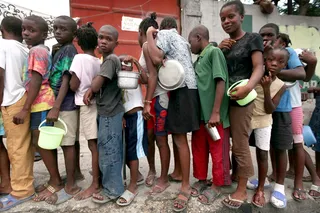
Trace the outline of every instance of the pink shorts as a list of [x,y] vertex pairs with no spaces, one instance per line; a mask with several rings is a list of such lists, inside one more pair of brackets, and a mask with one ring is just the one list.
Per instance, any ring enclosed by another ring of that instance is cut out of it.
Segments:
[[302,107],[295,107],[297,108],[292,108],[292,110],[290,113],[290,114],[292,121],[292,128],[294,143],[303,143],[303,112]]

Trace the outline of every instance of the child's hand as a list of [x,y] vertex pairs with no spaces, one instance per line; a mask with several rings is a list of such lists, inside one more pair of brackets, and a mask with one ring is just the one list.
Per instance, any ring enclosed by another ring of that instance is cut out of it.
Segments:
[[273,42],[271,41],[265,41],[263,42],[264,48],[264,53],[266,53],[271,50],[273,49],[273,47],[271,43]]
[[148,35],[152,34],[154,38],[155,38],[158,32],[157,28],[156,30],[152,25],[151,27],[149,27],[147,31],[147,35]]
[[251,91],[247,86],[239,86],[235,88],[230,91],[230,98],[233,100],[240,100],[246,97]]
[[305,63],[308,64],[315,64],[317,63],[317,59],[315,55],[310,51],[304,50],[299,56],[300,60]]
[[216,126],[218,126],[220,123],[220,113],[218,112],[213,112],[211,115],[210,120],[208,122],[208,127],[210,128]]
[[13,123],[17,125],[25,123],[24,122],[24,121],[28,114],[28,111],[23,109],[21,111],[13,117]]
[[261,80],[261,84],[263,88],[269,88],[272,82],[272,80],[270,76],[263,76]]
[[226,49],[230,50],[232,47],[234,43],[235,45],[236,41],[229,38],[228,39],[224,39],[219,45],[218,47],[221,49]]
[[54,107],[53,107],[49,112],[46,119],[48,123],[49,122],[56,122],[58,119],[60,110],[58,108]]
[[123,117],[122,120],[122,124],[124,130],[126,127],[126,121]]
[[150,113],[151,109],[150,103],[145,103],[144,106],[143,113],[142,113],[145,120],[148,120],[152,118],[154,116]]
[[83,100],[84,104],[88,106],[89,105],[91,104],[91,100],[93,97],[93,93],[90,87],[86,92],[83,98]]

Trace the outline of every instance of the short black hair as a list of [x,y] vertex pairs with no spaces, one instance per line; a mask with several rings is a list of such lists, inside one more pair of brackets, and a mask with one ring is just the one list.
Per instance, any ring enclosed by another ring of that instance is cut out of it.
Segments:
[[19,37],[22,37],[22,20],[13,16],[6,16],[8,17],[4,17],[1,23],[1,28],[2,28],[9,33]]
[[189,36],[195,36],[199,35],[204,39],[208,41],[209,41],[209,32],[208,28],[203,25],[199,25],[195,27],[194,27],[190,33]]
[[47,33],[49,29],[48,24],[42,17],[36,15],[32,15],[25,18],[27,20],[34,21],[36,23],[40,30]]
[[286,47],[290,47],[288,46],[293,44],[292,43],[288,34],[283,33],[279,33],[279,36],[278,34],[277,39],[281,39],[286,45]]
[[260,30],[260,31],[265,28],[271,28],[275,30],[276,34],[276,36],[278,36],[280,32],[279,26],[277,24],[273,23],[268,23],[264,25]]
[[111,25],[104,25],[99,29],[102,30],[100,29],[105,29],[111,33],[115,40],[118,41],[119,33],[116,28]]
[[237,11],[238,13],[239,11],[239,14],[243,16],[245,15],[245,11],[243,3],[239,0],[233,0],[235,1],[231,1],[226,3],[221,7],[220,12],[226,7],[231,6],[235,6]]
[[171,17],[165,17],[161,22],[160,26],[160,30],[167,29],[177,29],[177,22],[175,18]]
[[155,12],[154,12],[150,14],[150,17],[147,17],[143,19],[139,26],[139,31],[141,31],[145,36],[146,34],[146,33],[149,27],[153,26],[156,30],[157,29],[159,28],[158,24],[156,20],[157,16]]
[[96,48],[98,44],[98,34],[94,27],[91,25],[93,24],[92,22],[88,22],[87,24],[81,26],[76,32],[76,36],[78,40],[78,44],[81,48],[83,50],[92,50]]
[[56,17],[56,19],[61,19],[67,21],[70,25],[72,31],[76,31],[77,29],[77,24],[75,20],[68,16],[63,15],[61,16]]

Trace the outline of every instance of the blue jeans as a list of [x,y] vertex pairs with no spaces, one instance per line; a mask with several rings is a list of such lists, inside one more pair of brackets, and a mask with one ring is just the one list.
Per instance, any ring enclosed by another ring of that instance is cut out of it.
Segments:
[[102,179],[103,193],[111,199],[115,199],[122,195],[124,191],[124,187],[122,177],[123,155],[122,130],[122,123],[123,113],[120,113],[112,117],[99,116],[98,137],[99,166],[102,174]]

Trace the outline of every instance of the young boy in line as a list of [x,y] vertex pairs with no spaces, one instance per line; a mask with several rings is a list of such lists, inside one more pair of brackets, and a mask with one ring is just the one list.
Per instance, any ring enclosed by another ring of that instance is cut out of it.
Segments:
[[[126,190],[120,197],[117,201],[118,206],[126,206],[130,205],[138,193],[138,185],[139,175],[142,183],[144,182],[143,177],[139,171],[139,158],[145,157],[148,149],[148,145],[147,124],[144,120],[142,115],[143,107],[143,97],[141,87],[139,83],[137,89],[123,89],[123,97],[122,95],[124,110],[125,108],[124,121],[125,134],[126,148],[126,158],[127,164],[130,169],[130,182]],[[130,56],[123,56],[119,57],[122,62],[121,70],[132,71],[133,69],[133,63],[137,67],[142,74],[139,80],[144,83],[147,82],[147,76],[145,72],[140,65],[138,61],[134,58]]]
[[[23,110],[25,104],[27,99],[27,95],[22,78],[24,65],[27,59],[29,50],[22,44],[22,21],[15,17],[10,16],[4,18],[1,23],[1,31],[3,39],[0,46],[0,100],[4,127],[6,131],[7,141],[7,152],[1,140],[1,186],[0,191],[2,194],[9,193],[0,200],[0,211],[4,211],[24,202],[31,199],[34,194],[33,179],[33,147],[31,142],[30,121],[30,110],[26,110],[24,121],[19,125],[15,125],[13,119],[16,114]],[[10,178],[10,167],[9,163],[11,163],[11,181]],[[35,26],[38,30],[39,25]],[[32,103],[31,99],[28,103]]]
[[[39,195],[35,200],[40,201],[45,200],[48,204],[56,205],[64,202],[70,199],[81,190],[75,183],[75,164],[76,160],[75,153],[75,142],[77,137],[78,125],[78,109],[74,101],[74,92],[70,90],[69,83],[71,76],[69,70],[73,59],[77,52],[72,42],[77,28],[75,21],[71,18],[67,16],[60,16],[55,19],[53,25],[54,35],[60,46],[53,56],[52,66],[49,80],[51,88],[52,88],[56,99],[52,108],[46,116],[47,121],[52,122],[56,122],[59,116],[66,124],[68,129],[67,134],[62,138],[61,146],[64,154],[67,177],[66,186],[62,181],[59,173],[57,161],[57,150],[45,150],[45,155],[42,155],[43,160],[50,174],[50,179],[48,183],[38,187]],[[56,123],[55,125],[63,128],[60,123]],[[44,188],[41,192],[40,188]]]
[[[144,118],[148,120],[153,116],[150,113],[152,98],[157,82],[157,72],[148,66],[148,60],[151,60],[154,65],[158,66],[162,64],[164,58],[176,60],[184,66],[185,76],[185,80],[180,87],[174,90],[170,91],[170,95],[165,126],[166,131],[171,132],[173,137],[173,141],[177,146],[178,154],[180,161],[182,176],[181,188],[178,197],[174,200],[173,205],[174,211],[179,212],[183,211],[187,208],[187,204],[191,195],[191,189],[189,181],[190,173],[190,152],[187,139],[187,133],[199,129],[200,121],[200,111],[199,96],[197,86],[196,76],[193,68],[191,54],[188,43],[183,37],[178,34],[176,22],[172,17],[163,19],[161,26],[163,22],[163,26],[159,32],[153,27],[149,27],[147,32],[148,50],[143,52],[147,63],[149,73],[147,93],[144,108]],[[173,27],[169,28],[172,23],[174,23]],[[157,34],[156,38],[153,37]]]
[[256,191],[253,197],[252,204],[260,208],[264,207],[265,203],[264,190],[268,167],[268,153],[270,149],[270,143],[272,123],[272,114],[278,105],[280,101],[282,94],[286,91],[286,87],[283,81],[282,81],[276,77],[279,72],[286,67],[289,58],[289,54],[286,49],[280,48],[282,49],[272,49],[266,53],[265,66],[265,75],[262,79],[260,84],[257,85],[255,89],[258,95],[254,102],[255,106],[253,110],[253,114],[251,122],[253,134],[255,141],[256,151],[256,155],[258,166],[258,179],[255,185]]
[[100,193],[93,194],[92,201],[98,203],[106,203],[119,197],[124,193],[124,186],[122,178],[123,155],[122,132],[122,120],[124,112],[121,97],[121,90],[117,84],[118,78],[117,73],[121,68],[121,63],[118,57],[113,53],[118,43],[118,31],[113,26],[105,25],[100,28],[98,35],[98,46],[103,55],[103,62],[101,66],[100,71],[97,76],[93,80],[91,86],[86,93],[84,97],[84,103],[89,106],[91,98],[93,98],[93,93],[97,93],[96,99],[98,114],[98,141],[99,163],[100,170],[102,174],[102,189]]
[[[229,87],[228,80],[228,74],[226,62],[223,54],[220,49],[213,46],[209,43],[209,31],[205,26],[199,25],[190,32],[188,39],[191,46],[191,52],[200,56],[194,64],[195,71],[197,79],[198,92],[200,97],[201,121],[199,130],[192,132],[192,143],[193,169],[194,177],[200,180],[192,185],[192,196],[197,197],[200,202],[207,205],[213,203],[220,194],[219,187],[231,183],[229,169],[230,163],[228,154],[230,149],[224,151],[224,144],[229,144],[229,120],[228,111],[229,99],[227,95],[227,91]],[[209,157],[210,152],[212,159],[212,186],[207,189],[207,178]],[[221,139],[214,141],[204,126],[208,125],[209,128],[216,127]],[[228,156],[227,158],[224,158],[224,154]]]
[[[84,191],[75,196],[75,200],[82,200],[91,197],[93,193],[98,193],[100,189],[99,176],[100,174],[98,161],[97,138],[98,134],[97,117],[97,109],[96,104],[92,104],[88,106],[84,104],[83,99],[85,92],[90,88],[93,78],[97,75],[100,70],[100,60],[95,55],[95,50],[97,46],[98,35],[95,29],[92,25],[92,23],[88,23],[78,28],[76,34],[78,44],[85,54],[77,54],[73,60],[70,68],[70,72],[72,75],[70,82],[70,89],[75,92],[75,104],[80,107],[79,119],[80,121],[80,129],[88,143],[88,146],[92,155],[92,175],[93,179],[90,187]],[[95,103],[94,100],[91,101]]]

